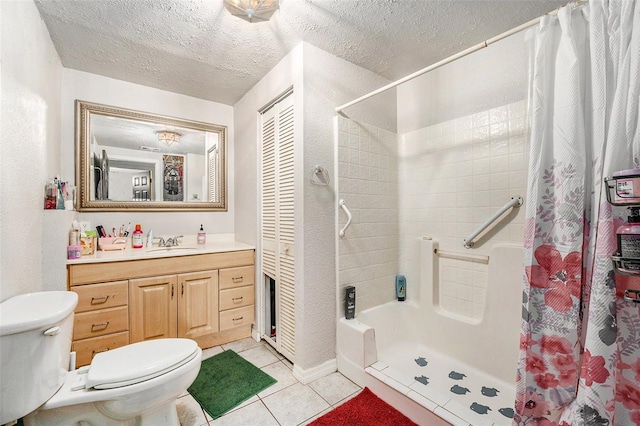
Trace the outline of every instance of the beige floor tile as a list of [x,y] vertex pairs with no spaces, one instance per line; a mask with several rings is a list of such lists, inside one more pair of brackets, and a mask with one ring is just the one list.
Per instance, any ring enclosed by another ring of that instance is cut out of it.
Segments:
[[355,384],[338,372],[333,373],[309,383],[309,386],[313,389],[330,404],[333,405],[353,394],[359,391],[360,387]]
[[302,425],[299,426],[304,426],[309,424],[313,422],[315,420],[319,418],[333,410],[334,407],[329,407],[316,415],[307,420],[300,424]]
[[281,360],[292,372],[293,370],[293,363],[291,363],[288,359],[284,358]]
[[306,421],[323,411],[329,408],[329,404],[323,399],[311,388],[298,383],[288,387],[278,392],[266,397],[262,400],[268,409],[282,426],[294,426]]
[[264,343],[260,342],[256,342],[253,338],[246,338],[232,342],[222,345],[223,350],[228,350],[230,349],[237,353],[258,347],[262,346]]
[[242,408],[233,411],[211,422],[211,425],[216,426],[278,426],[278,422],[261,401],[257,401]]
[[223,352],[223,348],[220,346],[213,346],[215,347],[208,348],[203,350],[202,359],[203,361],[218,354]]
[[266,348],[272,353],[280,360],[284,359],[284,357],[282,354],[278,353],[274,347],[269,344],[265,342],[263,342],[264,347]]
[[260,369],[278,381],[276,383],[270,386],[258,394],[259,398],[263,398],[281,390],[298,382],[293,375],[291,370],[282,362],[275,362]]
[[264,367],[268,365],[279,361],[277,357],[266,348],[264,346],[260,346],[237,353],[241,356],[259,368]]
[[196,400],[190,395],[182,396],[177,400],[176,405],[179,419],[181,426],[199,426],[206,423],[207,419],[200,406]]
[[254,396],[243,402],[237,406],[232,409],[229,413],[236,410],[244,407],[260,400],[258,396],[256,395],[254,395]]

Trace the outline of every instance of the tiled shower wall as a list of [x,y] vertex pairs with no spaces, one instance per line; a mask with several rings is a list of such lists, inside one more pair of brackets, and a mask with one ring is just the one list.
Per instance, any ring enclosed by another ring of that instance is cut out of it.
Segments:
[[[419,262],[419,239],[425,236],[438,240],[441,250],[465,254],[488,255],[493,245],[506,242],[523,243],[523,207],[510,214],[471,249],[463,248],[463,240],[513,196],[526,196],[525,101],[520,101],[431,126],[401,135],[399,143],[399,181],[398,190],[400,207],[399,216],[400,235],[399,258],[400,272],[407,276],[408,296],[418,296]],[[471,319],[480,319],[484,308],[487,283],[487,264],[439,258],[439,281],[435,299],[443,311]]]
[[[513,196],[526,196],[525,101],[520,101],[400,135],[341,117],[338,118],[338,154],[339,198],[343,198],[353,215],[353,221],[347,232],[347,236],[339,240],[339,278],[341,315],[344,307],[344,288],[348,285],[356,286],[358,311],[395,299],[395,275],[402,272],[407,278],[407,298],[416,300],[419,296],[419,240],[426,236],[438,241],[441,250],[462,254],[489,255],[492,246],[499,243],[523,243],[523,208],[513,210],[471,249],[463,249],[463,240]],[[488,266],[482,263],[439,258],[439,280],[435,290],[437,303],[443,311],[472,320],[481,319],[485,304]],[[339,227],[345,226],[346,215],[339,210]]]
[[[344,199],[353,216],[352,224],[346,232],[346,237],[339,240],[339,275],[340,315],[344,315],[344,289],[348,284],[356,287],[357,312],[395,299],[395,276],[398,271],[398,248],[399,236],[397,184],[398,180],[397,137],[395,133],[339,116],[338,121],[338,172],[339,198]],[[340,208],[338,222],[341,229],[346,222],[346,215]]]

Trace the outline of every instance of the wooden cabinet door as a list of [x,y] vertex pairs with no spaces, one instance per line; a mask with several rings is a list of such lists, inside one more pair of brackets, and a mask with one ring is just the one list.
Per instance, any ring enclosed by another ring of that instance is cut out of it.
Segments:
[[154,277],[134,279],[129,280],[130,312],[130,343],[159,338],[177,337],[177,301],[179,294],[176,275]]
[[219,310],[218,303],[218,270],[208,271],[198,272],[182,274],[178,275],[179,292],[178,297],[178,337],[193,338],[219,332],[218,314]]

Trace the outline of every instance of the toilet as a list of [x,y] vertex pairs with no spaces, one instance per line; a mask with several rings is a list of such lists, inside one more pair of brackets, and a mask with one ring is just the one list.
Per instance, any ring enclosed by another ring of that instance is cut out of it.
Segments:
[[158,425],[179,426],[175,401],[194,381],[200,369],[202,352],[194,340],[180,338],[158,339],[135,343],[95,355],[89,366],[69,371],[70,352],[73,327],[73,313],[78,300],[77,293],[64,291],[50,291],[19,295],[0,303],[0,408],[0,425],[24,417],[24,425],[105,425]]

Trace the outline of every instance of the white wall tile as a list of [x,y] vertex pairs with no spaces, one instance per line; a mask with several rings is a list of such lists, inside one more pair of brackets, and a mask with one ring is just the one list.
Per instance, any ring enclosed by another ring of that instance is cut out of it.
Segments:
[[[404,273],[410,281],[419,277],[419,238],[428,235],[438,240],[442,250],[470,253],[461,247],[463,240],[512,196],[524,194],[526,189],[525,118],[525,103],[521,101],[417,130],[399,136],[373,126],[339,120],[339,176],[340,192],[355,216],[347,238],[340,240],[340,286],[355,285],[357,289],[357,310],[361,310],[395,299],[395,273]],[[440,308],[474,319],[481,318],[486,303],[487,264],[440,258],[440,281],[437,292]],[[487,255],[494,244],[508,241],[521,243],[523,236],[523,213],[521,208],[495,227],[471,254]],[[408,298],[419,296],[417,287],[408,282]],[[340,215],[341,225],[346,220]]]
[[[344,287],[353,284],[356,288],[356,305],[358,311],[392,300],[395,293],[395,276],[398,271],[398,204],[397,187],[399,178],[398,169],[398,155],[403,154],[409,158],[413,158],[419,140],[424,131],[403,135],[398,144],[396,134],[366,124],[349,122],[348,128],[351,134],[339,132],[338,138],[348,138],[349,143],[338,140],[340,194],[353,214],[353,221],[345,237],[339,241],[339,281],[342,307],[344,302]],[[408,197],[406,204],[410,206],[417,203],[420,199]],[[342,213],[339,220],[341,226],[347,221]],[[403,175],[402,179],[411,179],[410,175]],[[348,151],[339,147],[349,146]]]
[[[400,207],[400,269],[415,277],[420,270],[414,259],[404,255],[414,249],[410,243],[423,235],[428,235],[438,240],[442,250],[470,253],[461,247],[463,240],[512,196],[525,194],[526,187],[525,120],[525,102],[517,102],[413,132],[416,144],[425,144],[436,140],[439,148],[423,152],[420,156],[398,158],[402,176],[398,188]],[[448,259],[440,259],[439,305],[443,309],[475,319],[482,317],[486,297],[487,265]],[[498,225],[473,250],[472,254],[487,255],[494,244],[502,242],[522,242],[523,234],[522,212],[508,214],[508,219]],[[406,211],[420,208],[413,212]]]

